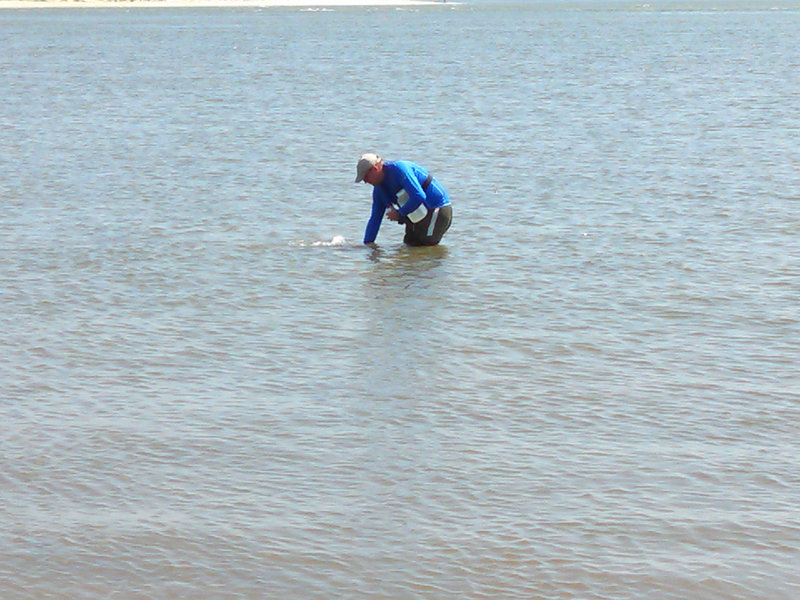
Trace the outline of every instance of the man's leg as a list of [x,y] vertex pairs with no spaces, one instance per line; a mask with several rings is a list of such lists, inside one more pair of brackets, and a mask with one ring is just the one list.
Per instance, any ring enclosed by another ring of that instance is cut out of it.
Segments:
[[445,232],[449,229],[452,221],[452,206],[449,205],[429,211],[425,218],[416,223],[407,222],[404,243],[411,246],[424,246],[437,245],[440,241]]

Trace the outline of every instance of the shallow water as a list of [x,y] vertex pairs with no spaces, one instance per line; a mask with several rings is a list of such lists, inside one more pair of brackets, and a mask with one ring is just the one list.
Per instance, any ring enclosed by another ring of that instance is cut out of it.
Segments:
[[[800,359],[800,255],[797,7],[758,10],[718,3],[679,10],[673,7],[466,5],[423,9],[2,11],[0,124],[0,346],[0,594],[4,598],[640,598],[789,599],[798,596]],[[368,187],[352,184],[357,154],[369,150],[422,162],[447,186],[454,200],[455,222],[440,248],[404,248],[401,229],[387,221],[373,249],[359,244],[369,211]]]

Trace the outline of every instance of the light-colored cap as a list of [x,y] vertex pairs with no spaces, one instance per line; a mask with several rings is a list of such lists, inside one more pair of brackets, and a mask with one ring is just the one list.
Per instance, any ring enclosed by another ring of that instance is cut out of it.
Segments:
[[362,181],[369,170],[374,166],[380,163],[381,159],[378,155],[371,153],[366,153],[361,155],[357,164],[357,175],[355,181],[357,183]]

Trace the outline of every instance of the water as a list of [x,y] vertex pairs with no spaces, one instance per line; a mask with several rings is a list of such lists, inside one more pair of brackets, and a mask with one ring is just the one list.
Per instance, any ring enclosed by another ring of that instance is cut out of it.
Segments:
[[[800,469],[800,320],[800,171],[798,6],[715,3],[704,5],[466,5],[421,9],[0,11],[0,229],[0,595],[4,598],[626,598],[795,599],[800,593]],[[369,150],[424,163],[446,184],[455,203],[454,223],[441,248],[405,249],[398,226],[385,222],[375,249],[360,244],[369,209],[368,187],[352,184],[357,154]]]

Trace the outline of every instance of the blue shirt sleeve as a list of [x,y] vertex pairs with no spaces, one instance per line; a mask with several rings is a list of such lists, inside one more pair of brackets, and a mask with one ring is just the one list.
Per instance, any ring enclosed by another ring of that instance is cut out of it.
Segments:
[[373,191],[373,197],[371,214],[366,227],[363,244],[368,244],[374,242],[377,236],[386,210],[386,206],[380,199],[379,189],[376,187]]

